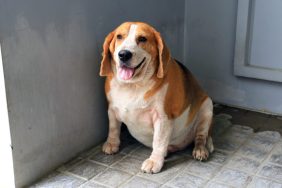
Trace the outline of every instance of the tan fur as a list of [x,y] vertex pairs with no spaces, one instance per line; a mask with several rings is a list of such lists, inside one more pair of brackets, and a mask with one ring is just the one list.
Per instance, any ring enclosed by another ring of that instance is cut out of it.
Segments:
[[[148,146],[153,148],[152,154],[142,165],[141,170],[148,173],[156,173],[160,171],[163,165],[165,157],[168,151],[173,152],[184,148],[195,140],[195,147],[193,153],[194,158],[200,160],[205,160],[213,149],[212,139],[210,136],[212,120],[212,103],[210,99],[207,95],[201,88],[189,70],[182,65],[171,58],[170,53],[161,36],[156,30],[147,24],[139,22],[126,22],[117,28],[106,37],[103,47],[103,58],[101,63],[100,76],[107,76],[105,86],[105,90],[109,105],[108,113],[109,117],[109,132],[107,141],[103,147],[103,151],[108,154],[112,154],[117,152],[120,144],[120,126],[121,122],[126,124],[131,134],[139,141]],[[118,77],[118,69],[120,69],[120,61],[117,54],[120,49],[128,49],[132,51],[133,55],[130,61],[132,67],[138,67],[141,58],[145,60],[139,69],[135,69],[133,77],[128,80],[123,80]],[[137,39],[144,36],[147,40],[143,42]]]

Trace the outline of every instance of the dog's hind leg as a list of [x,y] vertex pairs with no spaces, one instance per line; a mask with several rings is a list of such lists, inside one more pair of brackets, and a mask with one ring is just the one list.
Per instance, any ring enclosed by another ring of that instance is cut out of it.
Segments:
[[213,113],[213,108],[212,101],[208,98],[202,105],[201,109],[197,118],[196,126],[195,141],[194,139],[195,145],[195,146],[193,150],[193,157],[198,160],[207,160],[209,153],[213,152],[213,145],[211,135],[209,134],[211,129]]
[[210,136],[208,136],[207,142],[206,146],[210,154],[211,153],[214,151],[214,147],[212,137]]

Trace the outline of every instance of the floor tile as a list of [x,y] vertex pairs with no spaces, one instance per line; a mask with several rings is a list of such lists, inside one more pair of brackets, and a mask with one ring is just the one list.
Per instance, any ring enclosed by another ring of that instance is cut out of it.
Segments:
[[57,169],[57,171],[61,172],[65,171],[71,167],[77,164],[82,162],[84,159],[80,158],[76,158],[64,164]]
[[281,165],[282,165],[282,142],[280,142],[274,147],[270,160],[270,162],[275,163]]
[[281,136],[279,132],[273,131],[261,131],[263,132],[258,132],[257,131],[256,136],[261,137],[266,137],[271,140],[275,141],[279,141],[281,138]]
[[236,125],[229,126],[231,127],[227,129],[222,136],[222,138],[228,139],[232,141],[237,141],[241,142],[245,140],[250,137],[253,133],[253,129],[249,127],[235,124]]
[[282,184],[272,181],[259,177],[254,177],[253,180],[250,185],[249,188],[282,188]]
[[128,143],[130,144],[126,143],[121,143],[121,145],[119,149],[119,152],[123,154],[128,154],[140,147],[143,146],[139,143],[135,142],[133,143]]
[[83,161],[83,162],[76,165],[68,169],[67,170],[67,171],[84,178],[87,179],[87,180],[92,178],[93,177],[106,169],[106,167],[99,164],[94,163],[89,161]]
[[143,161],[150,157],[152,150],[152,148],[149,148],[145,146],[142,146],[130,154],[132,156],[135,158],[136,158]]
[[217,163],[223,165],[227,159],[229,155],[228,153],[223,151],[217,150],[217,147],[214,152],[211,154],[210,155],[208,159],[208,162],[212,162]]
[[234,187],[230,186],[216,182],[212,181],[210,181],[210,183],[209,181],[205,187],[206,188],[232,188]]
[[192,159],[182,156],[181,158],[177,158],[174,160],[166,161],[161,171],[161,172],[154,174],[149,174],[141,172],[140,171],[137,175],[144,178],[157,182],[163,184],[165,183],[174,177],[182,171],[189,163]]
[[182,174],[173,179],[169,182],[168,181],[167,185],[179,188],[188,188],[203,187],[207,180],[204,179],[190,174],[184,173],[186,174]]
[[143,188],[157,188],[161,186],[161,185],[155,182],[145,179],[144,179],[140,177],[135,177],[137,176],[134,177],[130,180],[121,186],[121,188],[134,188],[138,187]]
[[253,128],[247,126],[235,124],[233,124],[227,132],[230,132],[232,136],[232,133],[240,138],[244,138],[254,133]]
[[264,166],[263,167],[259,173],[259,175],[270,178],[271,179],[277,180],[278,181],[282,183],[282,166],[278,166],[273,164],[267,164]]
[[102,163],[106,165],[110,165],[122,159],[125,155],[120,153],[115,154],[111,155],[108,155],[104,153],[101,151],[99,151],[99,152],[92,155],[89,159],[90,160],[91,160]]
[[111,167],[119,170],[122,170],[134,175],[135,174],[141,171],[140,168],[141,170],[141,166],[143,162],[143,161],[137,159],[132,157],[133,156],[128,156],[126,157]]
[[215,177],[214,180],[220,182],[222,182],[229,185],[233,186],[237,188],[241,187],[245,187],[250,183],[252,179],[251,176],[246,173],[236,170],[228,169],[224,169],[218,173]]
[[81,158],[84,158],[85,159],[89,157],[95,153],[97,153],[97,151],[101,151],[102,149],[102,147],[103,143],[102,143],[97,146],[87,151],[85,151],[79,154],[80,159]]
[[272,154],[270,160],[270,162],[275,163],[281,165],[282,165],[282,154],[278,154],[274,153],[276,154]]
[[161,188],[173,188],[170,186],[166,185],[162,185]]
[[191,161],[187,167],[185,168],[183,172],[188,172],[204,178],[210,178],[216,174],[219,170],[221,166],[213,163],[203,162],[198,161],[194,160],[195,161]]
[[102,173],[98,175],[89,181],[95,180],[94,181],[110,186],[115,187],[116,187],[123,183],[131,177],[131,175],[122,171],[114,169],[108,168],[110,169],[108,169]]
[[229,161],[227,164],[228,167],[236,169],[250,173],[256,173],[257,170],[260,165],[260,162],[256,161],[256,160],[240,156],[233,156]]
[[241,155],[242,156],[243,156],[261,161],[266,158],[269,153],[259,146],[257,145],[243,145],[238,151],[237,153]]
[[237,142],[233,142],[232,140],[228,139],[224,139],[221,137],[214,139],[214,147],[219,150],[222,150],[228,152],[235,152],[241,145],[241,143]]
[[89,181],[85,183],[80,186],[79,188],[108,188],[105,186],[97,183],[95,182]]
[[261,136],[256,135],[256,136],[253,137],[249,140],[248,140],[247,144],[254,145],[259,147],[263,150],[266,151],[270,151],[274,146],[278,140],[275,140],[272,138]]
[[37,183],[34,185],[30,187],[35,188],[52,188],[56,187],[65,188],[76,188],[80,185],[84,183],[86,181],[77,178],[60,173],[53,173]]

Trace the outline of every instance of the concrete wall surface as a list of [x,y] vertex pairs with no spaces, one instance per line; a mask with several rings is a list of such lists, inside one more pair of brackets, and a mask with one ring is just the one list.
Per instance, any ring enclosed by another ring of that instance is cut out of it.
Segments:
[[0,0],[0,41],[2,48],[3,63],[4,69],[12,144],[16,186],[21,187],[29,184],[64,162],[70,159],[80,152],[104,140],[107,132],[107,118],[106,103],[103,88],[103,79],[98,76],[103,41],[105,36],[123,21],[145,21],[155,26],[163,35],[174,56],[183,61],[184,9],[184,0],[177,1],[163,0],[154,1],[146,0],[141,1],[135,0],[114,1],[110,0],[83,0],[79,1],[73,0]]

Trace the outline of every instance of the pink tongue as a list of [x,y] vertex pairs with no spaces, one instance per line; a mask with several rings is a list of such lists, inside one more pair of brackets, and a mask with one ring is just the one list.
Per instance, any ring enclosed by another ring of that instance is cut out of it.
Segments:
[[119,74],[122,79],[127,80],[131,78],[132,78],[132,77],[134,73],[134,68],[129,68],[124,66],[124,67],[119,68]]

